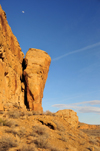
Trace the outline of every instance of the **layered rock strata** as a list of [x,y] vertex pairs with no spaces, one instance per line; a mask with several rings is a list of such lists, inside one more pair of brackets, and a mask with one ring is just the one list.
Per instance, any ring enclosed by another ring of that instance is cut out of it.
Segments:
[[[51,59],[47,53],[41,50],[35,49],[29,49],[29,50],[26,55],[25,59],[23,59],[24,55],[21,49],[16,37],[14,36],[10,27],[6,19],[6,15],[4,11],[2,9],[0,4],[0,103],[3,104],[3,107],[6,108],[10,107],[16,104],[22,107],[25,107],[25,105],[30,109],[40,111],[38,110],[42,111],[42,103],[43,91],[47,77],[48,72]],[[25,71],[22,70],[26,69],[25,70]]]

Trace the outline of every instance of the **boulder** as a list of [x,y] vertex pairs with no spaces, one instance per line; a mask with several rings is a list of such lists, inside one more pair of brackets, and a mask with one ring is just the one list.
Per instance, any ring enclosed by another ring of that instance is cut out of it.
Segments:
[[71,127],[77,128],[78,126],[78,118],[77,113],[70,109],[63,109],[65,110],[60,110],[55,113],[55,115],[61,117],[62,118],[71,125]]
[[43,92],[47,78],[50,64],[51,63],[51,59],[49,55],[44,51],[39,49],[35,49],[31,48],[31,50],[30,48],[26,54],[25,59],[25,63],[26,69],[24,71],[25,82],[26,92],[26,97],[28,105],[28,107],[32,110],[38,111],[38,110],[42,111],[42,104]]

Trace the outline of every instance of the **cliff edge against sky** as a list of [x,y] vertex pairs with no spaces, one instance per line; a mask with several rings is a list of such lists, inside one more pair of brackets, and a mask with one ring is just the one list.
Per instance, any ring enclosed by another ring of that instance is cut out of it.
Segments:
[[22,52],[16,37],[13,34],[10,27],[7,22],[5,13],[0,6],[0,151],[100,151],[100,126],[96,126],[80,123],[78,119],[77,113],[70,109],[60,110],[56,113],[52,113],[49,111],[43,112],[42,104],[43,92],[47,78],[48,73],[51,60],[50,56],[45,52],[38,49],[30,48],[26,54],[25,59],[23,52]]
[[37,49],[33,49],[33,48],[28,51],[25,58],[23,52],[22,52],[19,44],[16,37],[14,36],[10,27],[6,19],[6,14],[2,9],[1,4],[0,7],[0,72],[0,100],[1,106],[6,109],[7,108],[12,106],[15,104],[17,104],[22,107],[26,107],[32,110],[40,111],[44,110],[42,108],[42,102],[43,92],[48,73],[51,60],[50,56],[45,52],[41,50]]

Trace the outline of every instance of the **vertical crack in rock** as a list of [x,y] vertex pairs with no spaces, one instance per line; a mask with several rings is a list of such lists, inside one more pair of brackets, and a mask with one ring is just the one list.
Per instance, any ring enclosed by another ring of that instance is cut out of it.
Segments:
[[23,72],[25,70],[27,65],[24,57],[22,64]]
[[22,77],[22,82],[23,82],[25,87],[24,92],[24,103],[27,109],[29,109],[29,105],[27,101],[27,82],[26,82],[24,74],[24,70],[25,70],[27,65],[26,64],[25,58],[24,57],[22,64],[22,70],[23,68]]

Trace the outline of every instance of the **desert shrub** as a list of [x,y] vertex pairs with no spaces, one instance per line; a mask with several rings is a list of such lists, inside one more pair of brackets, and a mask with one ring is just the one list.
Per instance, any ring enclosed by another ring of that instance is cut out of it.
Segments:
[[16,119],[20,117],[20,112],[18,111],[13,110],[15,111],[8,111],[7,113],[9,117],[9,118],[13,118]]
[[21,108],[18,103],[14,103],[16,104],[13,104],[13,107],[18,109]]
[[39,135],[45,135],[45,137],[48,137],[48,133],[47,132],[46,133],[47,129],[45,126],[41,125],[42,126],[37,125],[35,126],[33,126],[32,131],[33,129],[33,133],[35,133]]
[[28,116],[32,116],[34,114],[30,111],[29,111],[25,114]]
[[65,131],[65,129],[62,123],[56,120],[53,120],[53,121],[56,125],[58,130],[61,131]]
[[5,120],[3,126],[6,126],[11,127],[13,125],[12,121],[9,121]]
[[42,112],[40,111],[32,111],[32,114],[35,115],[42,115]]
[[6,136],[2,136],[0,139],[0,151],[6,151],[10,148],[15,147],[18,145],[17,142],[13,140],[13,138]]
[[0,118],[0,125],[2,126],[6,126],[10,127],[18,125],[17,124],[15,121],[9,120],[5,119],[7,120],[4,120]]
[[24,127],[20,127],[22,128],[17,132],[17,135],[21,138],[25,136],[26,136],[26,131]]
[[26,131],[24,127],[23,126],[20,130],[16,130],[11,128],[5,130],[6,133],[12,133],[13,135],[17,135],[16,134],[21,138],[25,136],[26,136]]
[[47,128],[45,126],[41,125],[42,126],[37,125],[35,126],[33,126],[32,131],[29,135],[32,136],[34,136],[34,139],[30,142],[35,144],[37,148],[49,149],[51,151],[62,151],[57,148],[55,147],[51,147],[53,146],[49,143],[47,137],[48,139],[49,135],[47,131]]
[[7,133],[11,133],[15,135],[17,134],[17,131],[11,128],[7,129],[5,129],[6,134]]
[[46,137],[42,136],[37,137],[34,141],[35,145],[39,148],[43,148],[46,149],[50,146],[47,145],[49,145]]
[[49,143],[47,139],[49,136],[48,131],[47,133],[47,128],[46,127],[42,125],[43,126],[40,126],[36,125],[38,126],[33,126],[33,132],[34,136],[36,136],[34,140],[33,141],[35,144],[37,148],[51,149],[49,150],[54,151],[61,151],[56,148],[52,147]]
[[29,146],[31,145],[23,145],[21,149],[19,150],[22,151],[37,151],[34,146],[34,145]]
[[48,110],[46,111],[42,114],[53,116],[55,116],[55,113],[53,113]]
[[17,110],[13,110],[15,111],[8,111],[7,113],[10,119],[11,118],[17,119],[24,116],[25,116],[25,112],[23,111]]
[[26,137],[32,136],[33,137],[37,136],[37,135],[32,129],[32,131],[26,134]]
[[[40,136],[41,137],[48,138],[49,136],[47,132],[47,128],[44,126],[40,126],[36,125],[38,126],[33,126],[31,132],[30,131],[27,135],[26,133],[26,137],[32,136],[34,138],[38,138]],[[31,143],[34,142],[33,139]]]
[[49,149],[50,147],[50,151],[65,151],[60,149],[59,148],[50,146]]
[[5,120],[4,125],[4,126],[13,127],[11,126],[16,126],[16,122],[11,120]]
[[3,113],[5,112],[0,110],[0,114],[5,114]]
[[26,114],[24,111],[20,111],[20,116],[22,117],[26,115]]
[[37,148],[49,149],[51,151],[64,151],[59,149],[60,148],[55,147],[50,144],[45,136],[41,136],[37,137],[34,141],[34,142]]
[[4,120],[0,118],[0,126],[6,126],[10,125],[10,122],[6,120]]

